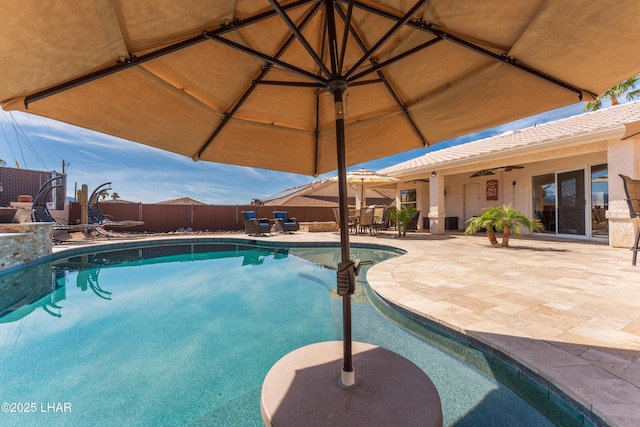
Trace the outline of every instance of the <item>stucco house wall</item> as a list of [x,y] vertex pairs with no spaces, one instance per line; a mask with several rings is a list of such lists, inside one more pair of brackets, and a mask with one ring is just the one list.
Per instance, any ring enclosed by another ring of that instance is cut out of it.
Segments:
[[[584,239],[608,239],[606,234],[591,232],[591,216],[590,171],[593,166],[607,164],[609,204],[606,214],[609,229],[608,240],[611,246],[621,247],[630,246],[639,220],[630,218],[621,181],[618,174],[622,173],[636,179],[640,179],[640,135],[628,134],[640,121],[640,101],[577,116],[466,144],[437,151],[378,171],[399,178],[401,182],[396,189],[416,188],[419,208],[430,218],[430,230],[432,234],[444,233],[446,218],[457,217],[457,230],[464,230],[466,220],[486,207],[511,204],[517,209],[531,216],[535,216],[532,182],[534,176],[549,174],[560,174],[571,171],[584,171],[586,234],[572,236]],[[487,184],[489,180],[497,182],[497,200],[487,200]],[[474,177],[470,175],[482,170],[491,170],[494,174]],[[505,166],[520,166],[510,170]]]

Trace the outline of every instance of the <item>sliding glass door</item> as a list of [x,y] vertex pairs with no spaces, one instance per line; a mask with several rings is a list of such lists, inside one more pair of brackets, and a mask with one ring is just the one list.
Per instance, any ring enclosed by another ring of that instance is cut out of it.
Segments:
[[604,238],[608,237],[608,220],[606,217],[606,212],[608,208],[609,195],[608,190],[608,164],[602,164],[591,167],[591,231],[592,237],[599,237]]
[[573,171],[560,173],[557,174],[557,226],[558,234],[582,235],[586,235],[585,218],[586,210],[585,173],[583,169]]
[[534,215],[542,223],[544,228],[543,232],[548,233],[556,233],[556,194],[555,173],[534,176],[532,180]]
[[543,233],[564,235],[587,236],[606,239],[608,235],[608,221],[606,214],[609,199],[608,186],[608,166],[606,163],[576,170],[532,176],[533,209],[535,217],[540,220],[544,227]]

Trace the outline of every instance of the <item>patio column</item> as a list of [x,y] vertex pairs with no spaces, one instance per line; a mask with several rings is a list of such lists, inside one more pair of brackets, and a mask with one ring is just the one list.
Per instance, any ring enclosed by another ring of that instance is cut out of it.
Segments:
[[444,185],[444,177],[442,172],[433,172],[430,177],[429,182],[429,211],[428,215],[430,223],[430,232],[432,235],[445,234],[445,219],[446,215],[445,208]]
[[355,195],[355,209],[359,212],[361,208],[365,207],[363,204],[363,197],[362,199],[363,188],[359,185],[354,185],[354,186],[350,188],[356,188]]
[[614,247],[633,247],[633,241],[640,219],[636,218],[631,219],[622,181],[618,174],[624,174],[633,179],[640,179],[640,136],[640,134],[624,140],[615,139],[609,142],[607,154],[608,162],[609,205],[605,216],[609,219],[609,246]]

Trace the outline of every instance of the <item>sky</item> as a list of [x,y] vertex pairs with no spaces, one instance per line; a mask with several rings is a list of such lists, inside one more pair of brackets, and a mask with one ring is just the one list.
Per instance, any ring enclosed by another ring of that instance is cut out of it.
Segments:
[[[0,109],[0,157],[8,167],[62,172],[63,164],[67,177],[67,196],[73,197],[75,189],[87,184],[89,193],[104,182],[112,182],[112,192],[117,192],[122,200],[145,203],[155,203],[167,200],[188,197],[207,204],[224,205],[249,205],[252,199],[265,199],[269,196],[290,188],[335,176],[335,171],[316,177],[208,162],[195,162],[190,158],[37,116],[19,112],[7,112]],[[423,155],[427,152],[481,139],[583,113],[583,103],[579,103],[482,131],[436,144],[426,149],[413,150],[361,164],[348,167],[348,171],[362,168],[378,170]]]

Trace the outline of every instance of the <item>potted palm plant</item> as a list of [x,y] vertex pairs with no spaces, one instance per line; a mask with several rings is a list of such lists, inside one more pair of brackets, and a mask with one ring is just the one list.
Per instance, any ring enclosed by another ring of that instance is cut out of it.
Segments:
[[[536,218],[532,218],[517,210],[510,205],[505,205],[482,209],[482,215],[470,219],[466,221],[467,227],[464,234],[468,235],[473,234],[481,230],[486,230],[487,236],[492,247],[509,247],[509,241],[511,236],[522,237],[522,230],[526,229],[532,232],[542,231],[544,228],[543,224]],[[502,241],[499,245],[495,232],[502,232]]]
[[398,237],[406,237],[407,227],[410,221],[419,211],[415,207],[411,206],[403,206],[399,209],[395,207],[389,207],[389,216],[391,220],[395,222],[398,230]]

